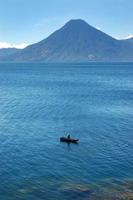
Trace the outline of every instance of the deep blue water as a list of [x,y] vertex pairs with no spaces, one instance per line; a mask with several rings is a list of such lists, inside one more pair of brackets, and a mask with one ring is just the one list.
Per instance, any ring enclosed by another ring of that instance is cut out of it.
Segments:
[[[118,199],[117,195],[121,195],[120,199],[127,199],[123,191],[128,191],[133,198],[133,63],[117,63],[65,64],[46,64],[28,63],[30,64],[1,63],[0,66],[0,200],[65,200],[102,199],[109,195],[113,199]],[[80,139],[79,145],[69,145],[60,143],[58,138],[67,134]]]

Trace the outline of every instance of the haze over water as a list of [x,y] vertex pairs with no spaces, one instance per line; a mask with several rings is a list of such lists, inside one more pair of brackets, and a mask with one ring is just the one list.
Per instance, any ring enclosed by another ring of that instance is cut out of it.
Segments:
[[[0,63],[0,159],[1,163],[0,168],[0,199],[5,200],[51,200],[55,199],[60,200],[72,200],[76,198],[77,200],[88,199],[129,199],[133,198],[133,63],[114,63],[66,64],[45,64],[31,63],[27,64],[11,63]],[[59,138],[66,135],[70,133],[72,137],[80,139],[79,145],[69,145],[60,143]]]

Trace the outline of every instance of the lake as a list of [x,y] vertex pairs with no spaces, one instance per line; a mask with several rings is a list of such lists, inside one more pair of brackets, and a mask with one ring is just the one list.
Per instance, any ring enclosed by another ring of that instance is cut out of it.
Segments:
[[[0,66],[0,184],[0,200],[7,200],[88,200],[100,200],[133,199],[133,63],[100,63],[78,64],[54,64],[32,63],[1,63]],[[59,138],[62,136],[67,136],[68,132],[73,138],[79,138],[79,145],[60,143]]]

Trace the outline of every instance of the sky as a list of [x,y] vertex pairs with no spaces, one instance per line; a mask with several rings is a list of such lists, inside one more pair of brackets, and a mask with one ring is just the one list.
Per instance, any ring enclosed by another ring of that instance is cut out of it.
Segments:
[[23,48],[28,45],[39,41],[49,36],[53,32],[58,29],[71,19],[82,19],[91,25],[116,38],[121,39],[127,38],[133,36],[133,0],[0,0],[0,48],[8,47],[12,47]]

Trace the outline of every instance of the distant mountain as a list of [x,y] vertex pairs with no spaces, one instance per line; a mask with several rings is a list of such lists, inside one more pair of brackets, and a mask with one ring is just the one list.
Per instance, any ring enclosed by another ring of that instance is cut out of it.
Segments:
[[20,51],[19,49],[13,48],[4,48],[0,49],[0,58],[2,58],[13,55]]
[[80,19],[76,20],[71,20],[67,23],[60,29],[56,31],[47,38],[43,40],[38,43],[31,45],[13,55],[8,56],[3,60],[22,61],[33,61],[56,62],[76,62],[99,61],[133,61],[133,46],[128,42],[117,40],[97,29],[91,26],[84,21]]
[[131,38],[123,40],[127,42],[128,42],[132,44],[133,44],[133,37]]

